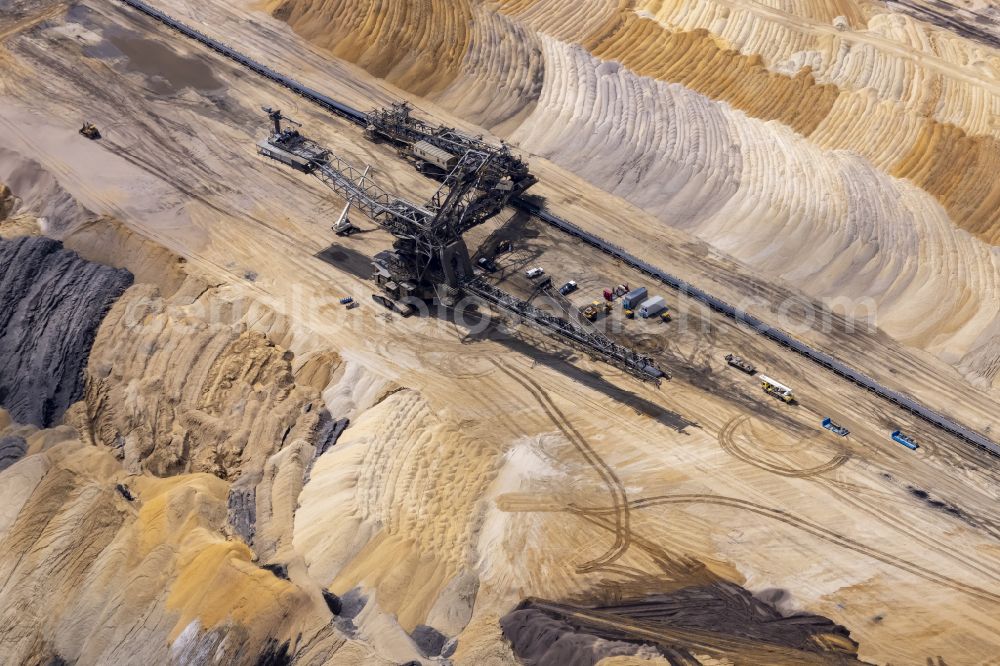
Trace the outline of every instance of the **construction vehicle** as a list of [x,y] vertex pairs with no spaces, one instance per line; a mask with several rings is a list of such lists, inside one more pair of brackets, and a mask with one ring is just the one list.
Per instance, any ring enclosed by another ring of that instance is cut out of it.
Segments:
[[900,430],[896,430],[891,433],[891,438],[895,441],[912,450],[917,450],[919,446],[912,437],[905,435]]
[[639,287],[629,292],[622,297],[622,305],[623,309],[634,309],[645,300],[647,299],[648,295],[647,289],[644,287]]
[[661,320],[665,323],[672,321],[672,315],[669,309],[670,308],[666,308],[660,315]]
[[491,163],[493,153],[470,151],[465,152],[428,202],[418,205],[392,195],[372,181],[369,168],[358,169],[329,150],[304,136],[296,129],[282,127],[282,122],[295,123],[282,115],[280,111],[264,107],[273,127],[268,136],[258,143],[259,153],[319,179],[395,238],[392,250],[380,252],[374,257],[375,271],[374,279],[387,297],[399,301],[439,299],[447,305],[457,301],[463,281],[473,277],[472,264],[462,234],[492,218],[506,206],[515,191]]
[[101,138],[101,133],[93,123],[88,121],[84,122],[79,132],[83,136],[92,140],[96,140]]
[[496,263],[487,257],[482,257],[477,260],[477,265],[485,271],[489,273],[494,273],[497,269]]
[[788,404],[793,404],[795,400],[794,394],[790,388],[762,374],[760,378],[763,390],[769,394],[780,399]]
[[610,303],[603,303],[600,301],[595,301],[590,305],[585,307],[582,312],[583,316],[589,321],[595,321],[598,316],[602,311],[606,315],[612,311],[613,307]]
[[[387,192],[362,170],[294,129],[282,129],[281,122],[286,119],[280,111],[264,108],[274,127],[257,145],[258,153],[315,177],[394,238],[392,249],[379,252],[373,258],[373,280],[382,292],[371,297],[382,306],[407,317],[431,300],[451,307],[465,296],[593,355],[641,380],[656,383],[668,376],[652,358],[620,344],[581,322],[552,314],[489,283],[479,271],[475,271],[463,234],[492,218],[535,181],[524,163],[513,157],[505,145],[498,149],[464,136],[455,137],[444,130],[434,134],[432,144],[447,150],[449,145],[463,147],[453,169],[441,178],[441,185],[429,200],[421,206]],[[383,128],[376,122],[373,130],[379,137],[410,144],[426,137],[426,133],[413,141],[408,139],[430,127],[422,124]],[[535,278],[545,273],[539,268],[530,271]],[[398,129],[404,133],[395,138],[389,135]]]
[[409,317],[416,312],[416,307],[411,303],[406,303],[393,299],[387,297],[380,294],[373,294],[372,299],[377,303],[388,309],[405,317]]
[[628,319],[634,319],[635,317],[635,310],[631,309],[625,309],[624,312],[624,316]]
[[830,417],[825,417],[821,423],[823,427],[842,437],[846,436],[850,433],[848,429],[833,422]]
[[756,372],[755,366],[754,366],[741,357],[730,353],[725,356],[725,359],[729,365],[738,369],[750,375],[754,375]]
[[482,136],[472,136],[459,131],[454,128],[434,125],[414,117],[411,113],[413,108],[405,101],[372,111],[365,116],[366,127],[365,136],[375,142],[386,141],[397,147],[400,155],[414,163],[415,167],[423,174],[440,179],[448,177],[469,152],[489,156],[480,174],[489,189],[503,189],[509,192],[511,197],[518,197],[538,181],[530,172],[527,164],[512,153],[506,143],[501,142],[499,146],[485,141]]
[[639,308],[638,312],[641,318],[646,318],[654,317],[667,309],[665,299],[661,296],[654,297],[644,301]]
[[576,281],[570,280],[560,287],[559,292],[564,296],[565,296],[577,290],[578,286]]

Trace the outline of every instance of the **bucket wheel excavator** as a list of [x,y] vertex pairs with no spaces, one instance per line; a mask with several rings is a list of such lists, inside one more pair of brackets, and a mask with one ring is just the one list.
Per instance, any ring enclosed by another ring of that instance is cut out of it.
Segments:
[[257,143],[257,153],[317,178],[395,238],[392,249],[380,252],[373,257],[374,279],[382,293],[374,296],[376,301],[402,314],[412,313],[415,302],[436,300],[451,306],[465,295],[495,310],[519,319],[550,335],[587,352],[643,380],[658,383],[666,375],[651,358],[619,344],[598,331],[536,307],[496,287],[474,271],[463,234],[500,213],[507,204],[535,182],[522,161],[513,158],[505,146],[497,150],[475,141],[457,142],[448,137],[448,147],[462,151],[450,160],[439,160],[450,167],[433,196],[421,206],[392,195],[374,182],[368,171],[351,164],[294,128],[300,126],[277,110],[263,108],[271,122],[269,135]]

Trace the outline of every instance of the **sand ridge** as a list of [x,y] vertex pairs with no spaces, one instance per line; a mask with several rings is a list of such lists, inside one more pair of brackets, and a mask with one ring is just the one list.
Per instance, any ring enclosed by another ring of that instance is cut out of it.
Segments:
[[[17,56],[42,75],[18,81],[22,96],[0,111],[15,150],[32,154],[99,215],[117,214],[129,230],[184,257],[193,279],[168,289],[153,269],[139,313],[150,329],[135,336],[170,349],[128,348],[109,395],[127,399],[135,417],[101,405],[102,418],[114,428],[165,431],[156,415],[181,396],[169,426],[195,445],[188,457],[200,466],[220,461],[225,480],[179,468],[160,480],[141,467],[142,483],[176,489],[162,520],[192,528],[186,558],[201,570],[168,568],[163,584],[183,582],[155,630],[136,629],[152,662],[169,651],[178,660],[240,644],[255,654],[274,654],[269,641],[303,635],[288,646],[305,663],[399,663],[424,658],[412,635],[457,639],[456,663],[515,663],[498,623],[524,596],[538,595],[586,605],[724,578],[793,610],[820,613],[850,628],[864,659],[908,663],[938,656],[976,663],[994,654],[996,474],[979,455],[720,319],[704,329],[635,327],[677,373],[667,390],[656,391],[527,331],[482,339],[443,318],[386,318],[367,302],[372,288],[341,265],[323,260],[331,246],[369,256],[390,242],[376,231],[343,242],[326,228],[341,203],[319,184],[254,158],[260,104],[279,104],[340,152],[376,164],[378,178],[410,196],[429,186],[386,147],[366,143],[356,130],[206,53],[216,75],[230,85],[221,99],[190,90],[159,98],[145,94],[145,75],[80,55],[64,33],[43,29],[15,42]],[[922,231],[907,236],[882,220],[868,227],[880,242],[920,249],[923,235],[948,237],[948,220],[927,193],[886,176],[856,155],[828,154],[785,125],[749,116],[675,83],[635,75],[571,42],[539,35],[546,71],[535,105],[550,114],[551,154],[587,146],[589,163],[619,137],[640,137],[655,149],[646,164],[624,147],[608,178],[638,194],[632,163],[677,178],[664,201],[692,201],[680,225],[669,226],[538,156],[532,157],[554,210],[728,296],[758,289],[781,300],[780,287],[678,229],[699,229],[696,200],[738,251],[742,218],[759,225],[780,210],[770,235],[816,245],[817,231],[795,225],[812,210],[859,211],[849,224],[866,225],[873,209],[894,220],[911,214]],[[169,9],[353,104],[389,100],[387,85],[298,42],[286,27],[262,14],[242,14],[229,3],[173,3]],[[981,425],[992,419],[991,403],[933,358],[910,354],[883,336],[829,337],[845,353],[915,368],[914,389]],[[581,282],[584,299],[612,280],[644,278],[531,224],[518,252]],[[76,126],[22,109],[42,93],[61,114],[87,103],[109,116],[117,99],[129,100],[128,120],[102,144],[72,143]],[[769,399],[721,359],[735,348],[795,386],[803,403],[794,409]],[[313,460],[321,445],[289,402],[314,412],[321,401],[332,415],[353,419],[339,443]],[[12,486],[30,485],[45,464],[40,436],[28,435],[26,452]],[[198,359],[190,379],[166,372],[168,391],[144,382],[147,363],[158,375],[170,360]],[[783,257],[763,228],[746,250],[784,270]],[[196,408],[234,425],[232,439],[179,416]],[[50,442],[89,433],[87,412],[81,404]],[[142,20],[103,4],[91,23],[138,27]],[[839,444],[817,424],[828,413],[850,425],[853,435]],[[921,439],[922,448],[913,455],[886,437],[897,423]],[[174,330],[190,325],[209,345],[204,362]],[[642,100],[685,121],[665,127],[647,121]],[[256,510],[256,532],[244,538],[227,521]],[[543,114],[515,123],[547,142]],[[159,528],[150,530],[151,553],[173,553]],[[162,466],[176,442],[158,439],[151,462]],[[810,282],[846,280],[849,268],[809,274]],[[126,473],[104,440],[95,441],[110,470]],[[199,321],[198,310],[208,300],[220,307],[217,321]],[[152,25],[149,38],[175,47],[176,37]],[[107,320],[109,346],[131,331]],[[363,302],[348,314],[335,301],[345,293]],[[620,109],[629,122],[611,126],[603,109]],[[244,424],[259,425],[267,437],[241,439]],[[59,69],[62,58],[80,64],[86,78]],[[236,600],[229,625],[218,589]],[[304,293],[307,308],[273,308]],[[353,613],[331,616],[332,594]],[[683,299],[671,297],[679,320],[690,314]],[[160,611],[147,612],[122,602],[143,623]],[[842,261],[889,261],[859,253]],[[929,337],[951,324],[927,322]],[[719,203],[709,193],[716,186],[729,196]],[[23,508],[24,491],[6,506]],[[42,513],[33,505],[14,520]]]
[[[759,4],[729,0],[652,2],[517,2],[469,4],[472,29],[460,68],[448,69],[448,90],[424,96],[504,135],[529,152],[544,155],[604,189],[622,196],[669,224],[686,229],[751,266],[805,288],[814,296],[874,302],[882,329],[906,343],[942,356],[979,386],[991,386],[996,376],[991,329],[998,276],[994,248],[1000,237],[1000,186],[993,177],[1000,155],[995,118],[1000,117],[999,54],[949,31],[869,2]],[[310,15],[308,26],[348,24],[364,8],[343,2],[333,18],[327,5],[302,1],[294,5]],[[697,95],[709,101],[692,108]],[[298,31],[296,19],[282,15]],[[404,81],[391,82],[417,92]]]

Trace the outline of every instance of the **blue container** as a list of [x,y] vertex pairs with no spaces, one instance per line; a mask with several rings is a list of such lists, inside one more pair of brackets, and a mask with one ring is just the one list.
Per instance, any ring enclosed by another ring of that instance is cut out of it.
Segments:
[[833,432],[838,435],[843,437],[849,435],[849,430],[833,422],[830,417],[825,417],[821,423],[823,427]]
[[893,440],[912,450],[916,450],[919,446],[914,440],[897,429],[890,434]]
[[648,293],[646,287],[638,287],[622,297],[622,307],[625,309],[634,309],[641,303],[647,299]]

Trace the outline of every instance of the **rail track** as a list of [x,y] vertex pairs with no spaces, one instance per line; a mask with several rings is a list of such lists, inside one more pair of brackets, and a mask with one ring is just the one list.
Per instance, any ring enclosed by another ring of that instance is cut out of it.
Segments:
[[[786,332],[768,324],[759,318],[716,297],[675,276],[636,257],[622,248],[520,197],[513,202],[515,206],[551,226],[574,237],[721,314],[747,326],[761,335],[805,357],[818,365],[913,414],[936,428],[1000,458],[1000,445],[981,434],[924,405],[912,397],[884,386],[869,376],[826,353],[801,342]],[[290,90],[322,108],[362,127],[368,126],[366,114],[321,93],[252,59],[229,46],[194,29],[140,0],[117,0],[122,4],[136,10],[269,80]]]

